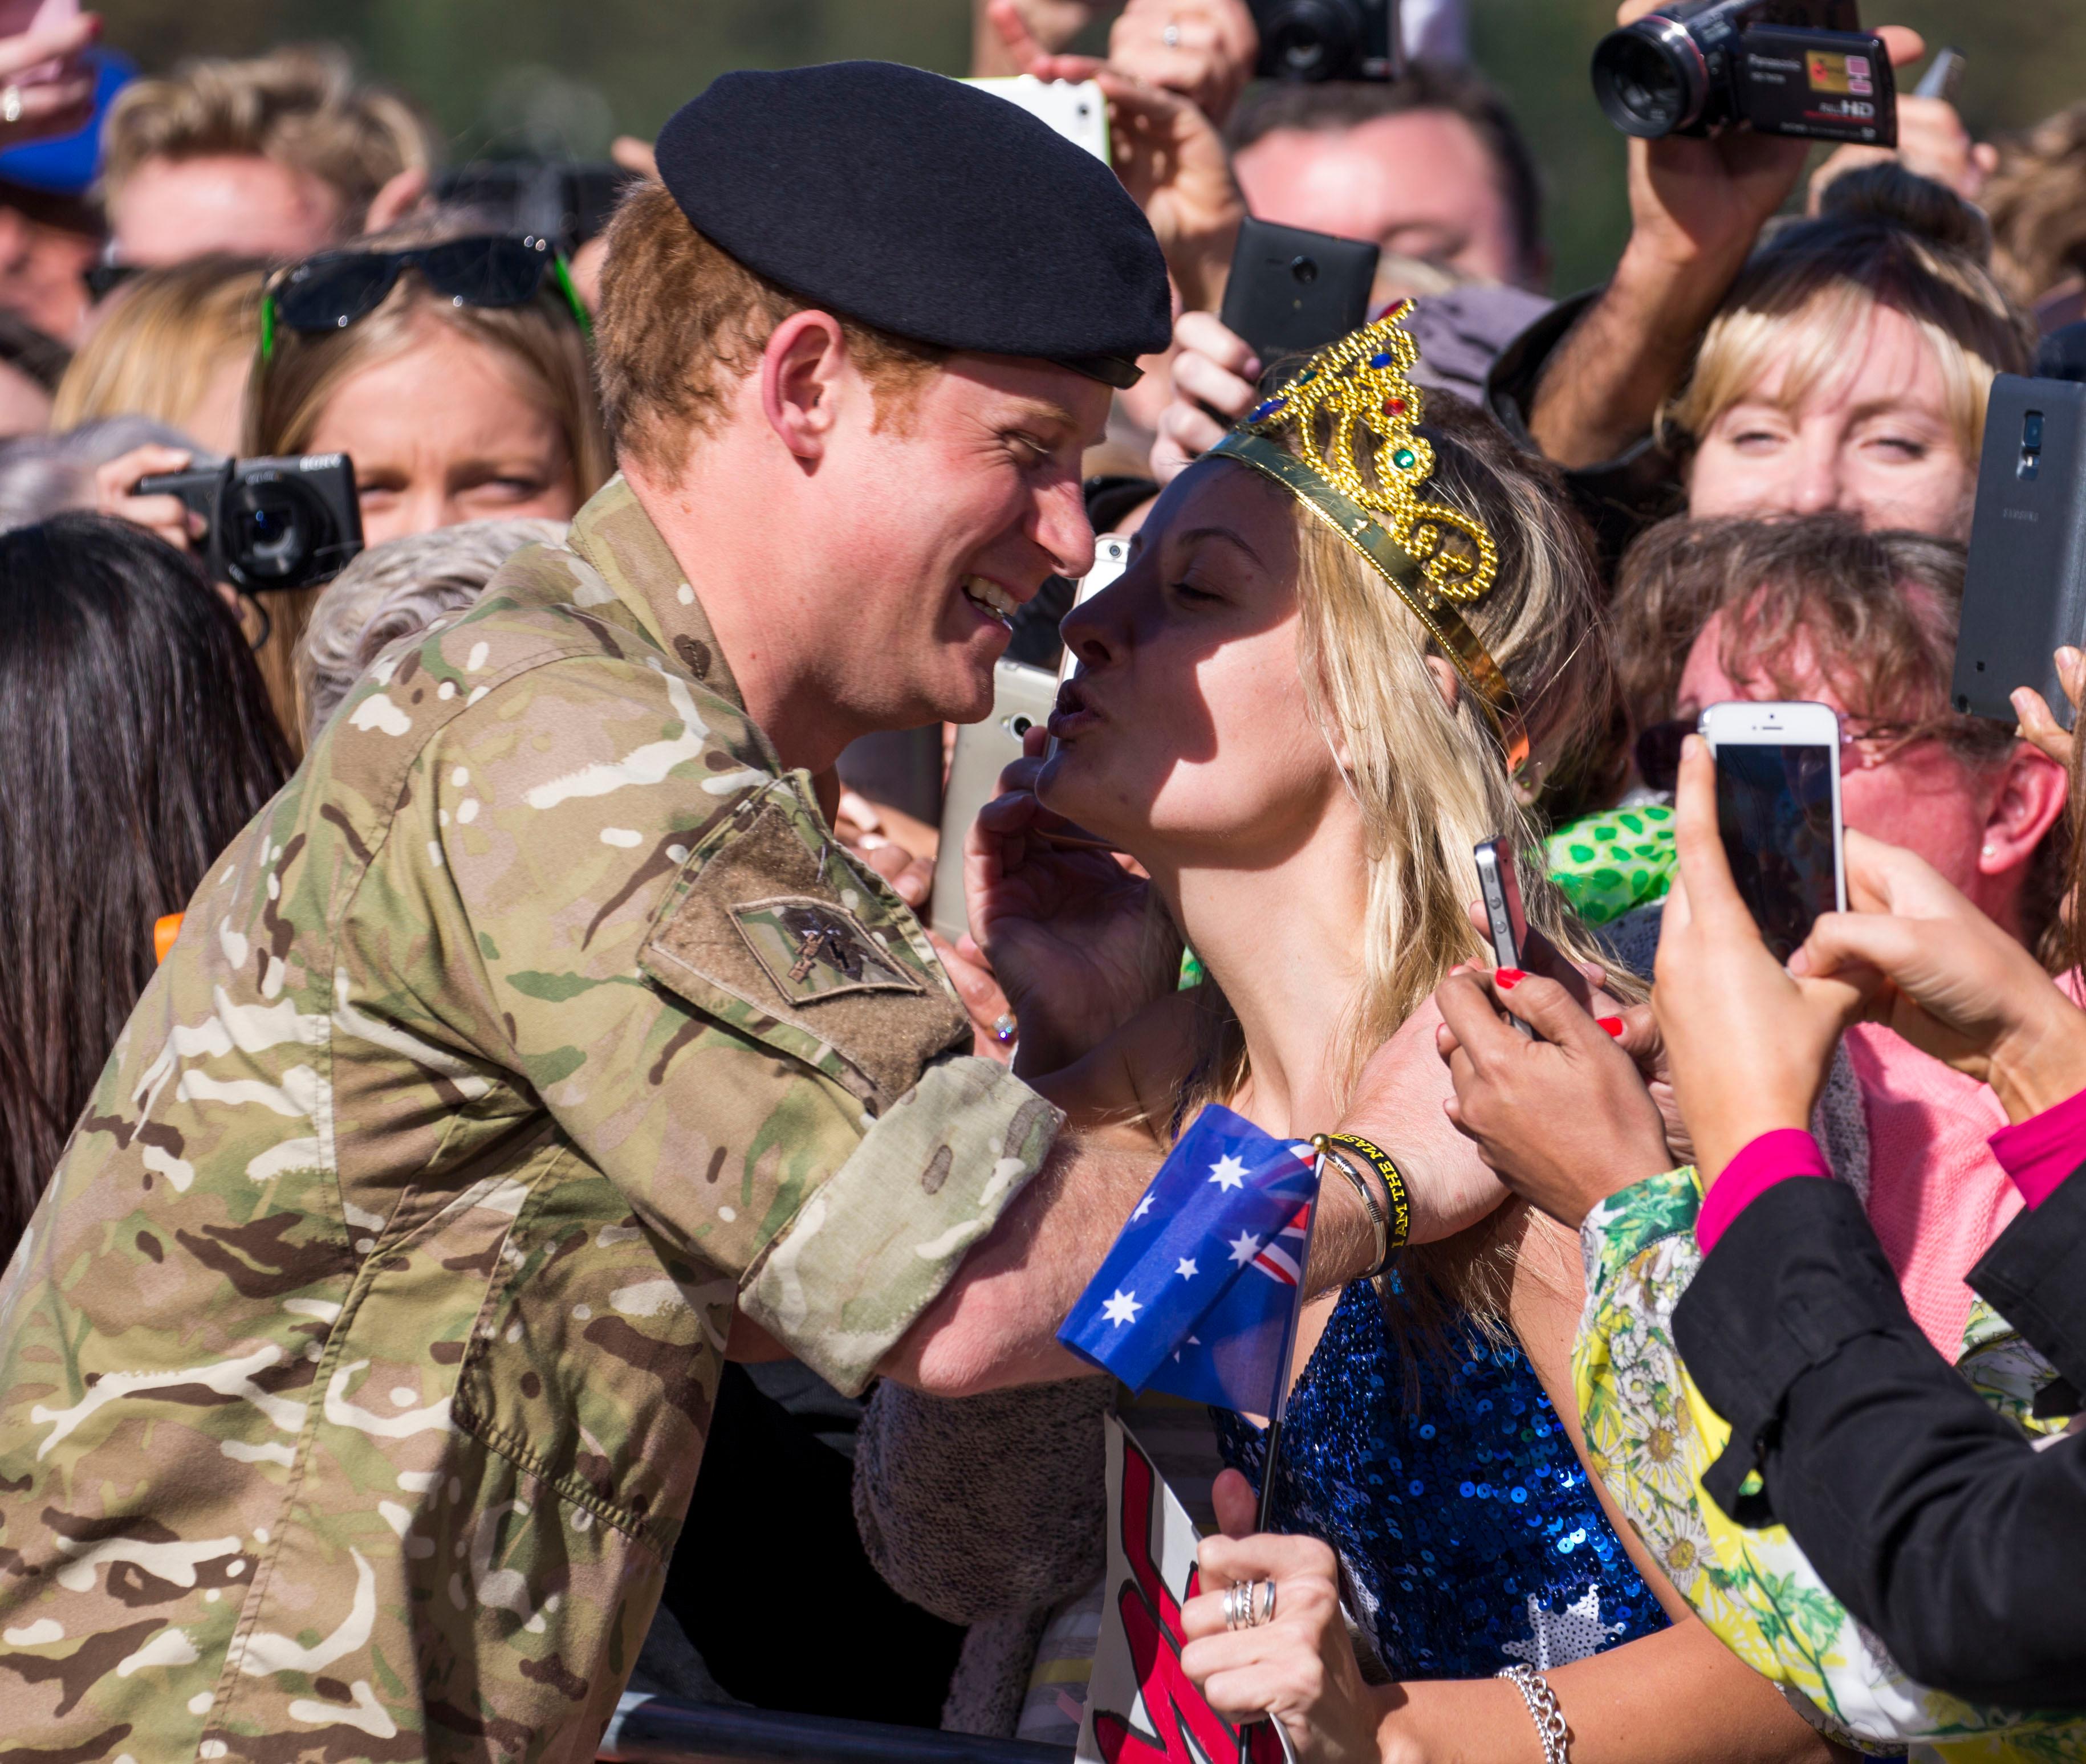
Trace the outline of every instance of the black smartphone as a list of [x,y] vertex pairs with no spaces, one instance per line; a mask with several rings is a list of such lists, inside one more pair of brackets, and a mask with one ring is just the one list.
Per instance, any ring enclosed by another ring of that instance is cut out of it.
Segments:
[[1241,226],[1220,317],[1225,326],[1245,340],[1267,365],[1287,355],[1310,353],[1356,329],[1365,321],[1381,250],[1373,244],[1246,219]]
[[1952,691],[1957,712],[2016,722],[2008,695],[2024,684],[2038,688],[2062,724],[2070,726],[2072,715],[2052,661],[2055,648],[2086,639],[2086,383],[2001,374],[1994,380],[1986,412]]
[[1826,705],[1807,702],[1733,701],[1707,707],[1698,727],[1715,756],[1719,832],[1734,881],[1770,952],[1784,962],[1802,945],[1820,914],[1845,908],[1837,714]]

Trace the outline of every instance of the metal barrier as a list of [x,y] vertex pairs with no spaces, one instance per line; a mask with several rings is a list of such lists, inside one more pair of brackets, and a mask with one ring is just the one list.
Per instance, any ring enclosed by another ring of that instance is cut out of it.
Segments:
[[921,1728],[792,1714],[739,1706],[695,1705],[633,1693],[624,1696],[603,1737],[598,1758],[619,1764],[709,1764],[744,1760],[790,1760],[794,1764],[1071,1764],[1071,1749]]

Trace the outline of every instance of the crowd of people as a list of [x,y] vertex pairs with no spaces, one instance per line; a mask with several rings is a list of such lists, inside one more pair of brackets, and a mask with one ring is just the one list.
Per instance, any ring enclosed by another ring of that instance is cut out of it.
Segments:
[[[1601,288],[1552,301],[1540,160],[1445,3],[1406,9],[1415,57],[1382,80],[1264,81],[1244,0],[1127,0],[1099,57],[1066,52],[1092,6],[986,0],[976,71],[1096,83],[1110,110],[1106,162],[987,90],[875,62],[720,79],[648,142],[619,141],[607,214],[528,212],[450,178],[419,109],[323,49],[134,74],[88,15],[0,42],[0,1699],[23,1759],[590,1757],[625,1690],[1071,1745],[1103,1626],[1104,1415],[1124,1418],[1207,1534],[1179,1659],[1210,1705],[1313,1761],[1786,1762],[1863,1753],[2086,1758],[2086,781],[2069,731],[2086,661],[2057,652],[2071,707],[2022,683],[2004,723],[1951,699],[1973,499],[1992,381],[2085,358],[2085,104],[1989,143],[1905,79],[1897,147],[1832,152],[1745,129],[1628,142],[1630,236]],[[1055,1331],[1190,1122],[1216,1103],[1290,1141],[1343,1131],[1381,1163],[1326,1165],[1283,1423],[1124,1388],[1060,1348]],[[1731,700],[1808,700],[1837,716],[1847,902],[1778,960],[1734,884],[1699,717]],[[362,540],[345,565],[283,588],[233,567],[202,506],[164,482],[247,458],[343,460]],[[1218,316],[1247,216],[1379,246],[1364,329],[1269,361]],[[1001,655],[1065,673],[1054,711],[971,825],[935,824],[934,758],[991,710]],[[1496,966],[1471,858],[1492,838],[1520,853],[1526,966]],[[951,942],[918,920],[942,841],[960,841],[969,934]],[[902,733],[931,776],[902,800],[875,756]],[[1130,539],[1125,573],[1080,598],[1099,532]],[[1927,46],[1881,27],[1902,70]]]

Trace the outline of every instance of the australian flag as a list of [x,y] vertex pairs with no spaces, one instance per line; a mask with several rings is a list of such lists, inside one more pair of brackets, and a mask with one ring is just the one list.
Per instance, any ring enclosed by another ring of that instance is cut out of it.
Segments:
[[1060,1343],[1139,1392],[1149,1388],[1245,1413],[1275,1413],[1279,1409],[1318,1181],[1312,1148],[1273,1138],[1228,1109],[1210,1104],[1174,1145],[1095,1276],[1058,1332]]

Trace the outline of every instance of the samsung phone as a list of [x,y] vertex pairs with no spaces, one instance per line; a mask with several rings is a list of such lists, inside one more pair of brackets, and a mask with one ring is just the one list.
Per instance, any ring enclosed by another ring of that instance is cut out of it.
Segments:
[[1003,659],[995,667],[994,706],[986,720],[959,729],[945,790],[930,909],[931,928],[954,943],[968,930],[963,877],[964,841],[979,810],[999,793],[999,777],[1006,767],[1023,756],[1024,737],[1031,728],[1046,723],[1055,703],[1059,679],[1054,672]]
[[1003,98],[1032,114],[1061,135],[1112,166],[1106,98],[1096,82],[1045,81],[1026,74],[1007,78],[976,78],[961,82]]
[[1711,705],[1701,713],[1697,728],[1715,755],[1719,831],[1734,880],[1770,951],[1785,962],[1805,940],[1818,916],[1845,908],[1838,714],[1830,707],[1815,703],[1736,701]]
[[1292,355],[1308,355],[1359,327],[1365,320],[1381,251],[1377,244],[1248,219],[1241,226],[1220,317],[1224,325],[1249,344],[1266,365]]
[[2008,695],[2024,684],[2038,688],[2060,721],[2069,727],[2073,716],[2052,660],[2057,647],[2086,642],[2086,383],[2003,374],[1994,378],[1987,406],[1952,682],[1952,701],[1959,712],[2016,722]]

